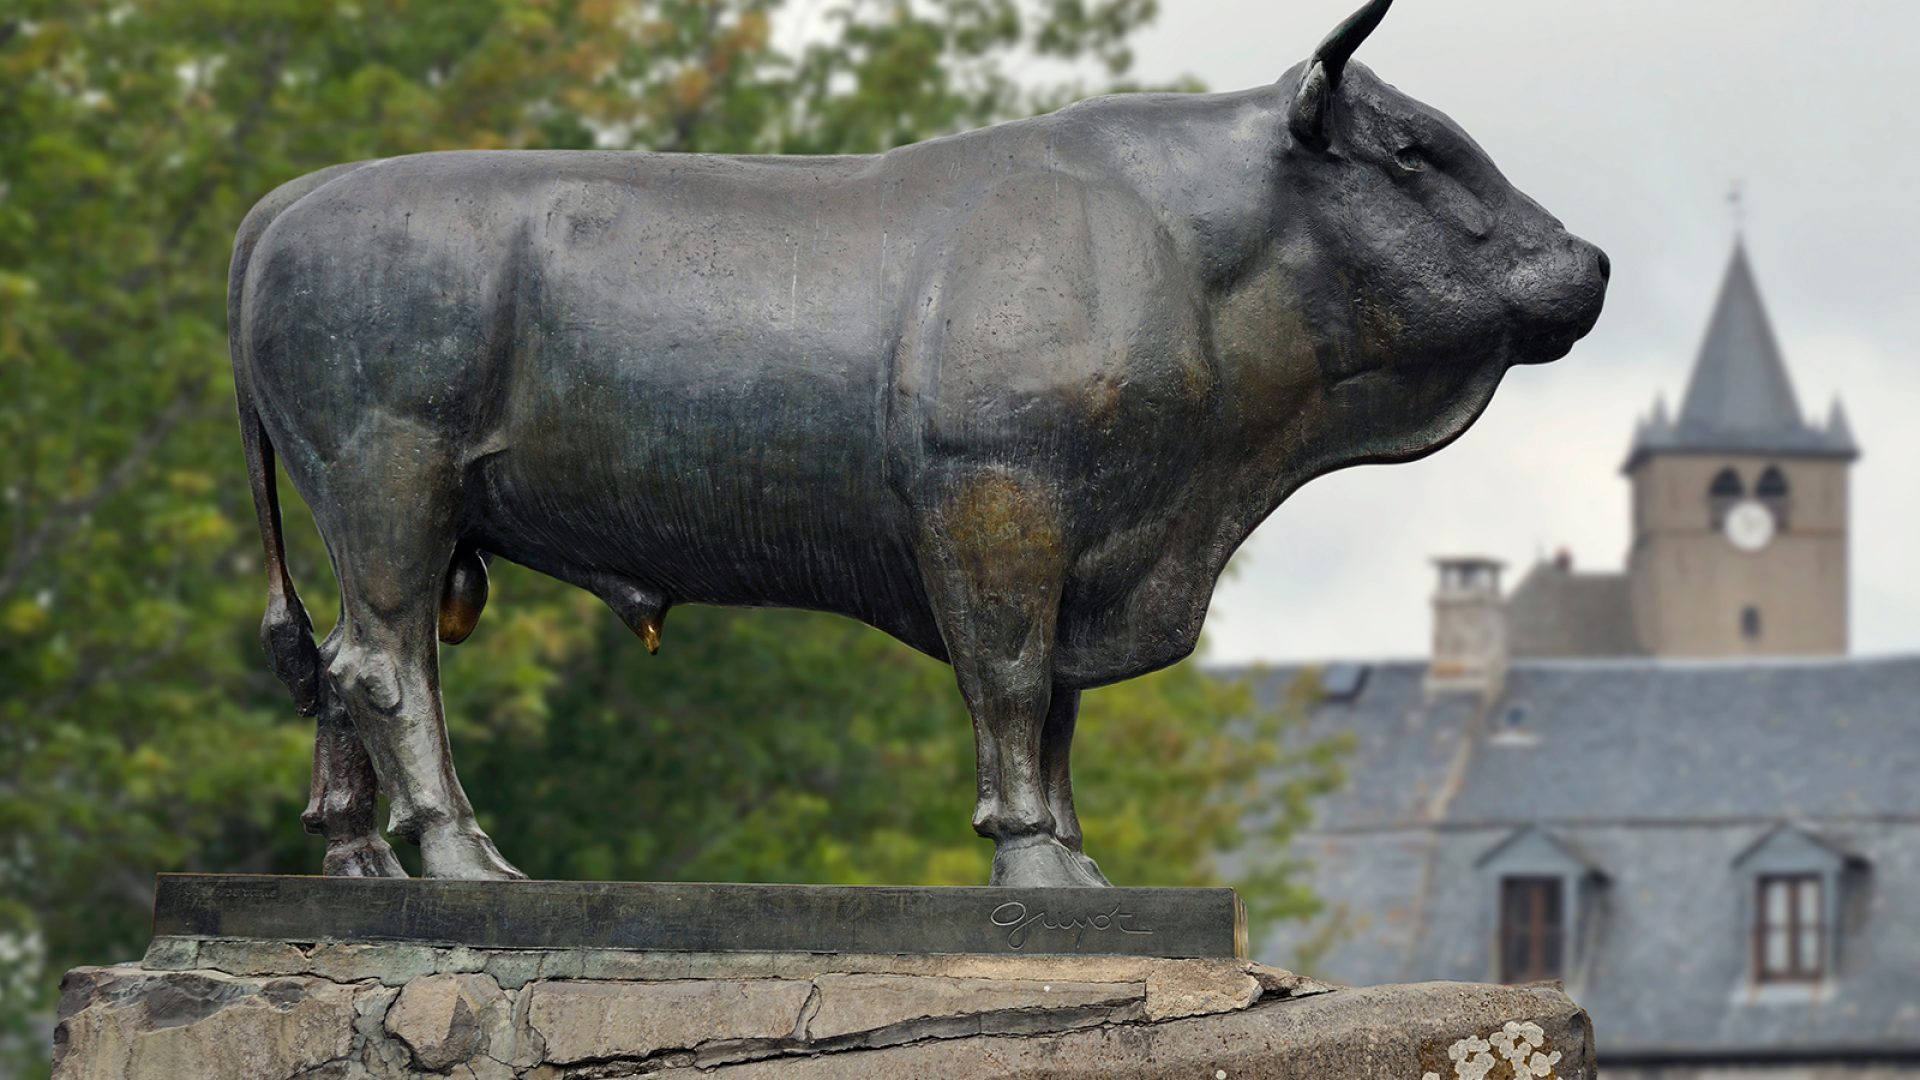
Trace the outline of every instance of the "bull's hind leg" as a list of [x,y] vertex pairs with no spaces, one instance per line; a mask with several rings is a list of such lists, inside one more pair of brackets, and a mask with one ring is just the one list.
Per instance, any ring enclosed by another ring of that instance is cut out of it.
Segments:
[[[376,827],[377,780],[370,759],[343,701],[323,679],[319,696],[310,801],[301,818],[307,832],[323,836],[328,843],[322,870],[328,876],[405,877],[405,871]],[[320,651],[323,664],[336,654],[341,635],[338,627]]]
[[1053,834],[1077,859],[1084,874],[1100,885],[1110,884],[1095,862],[1084,853],[1082,833],[1075,806],[1071,780],[1070,755],[1080,703],[1080,691],[1056,686],[1052,694],[1042,735],[1041,762],[1047,801],[1054,823]]
[[420,844],[425,876],[460,878],[521,878],[478,826],[452,763],[440,697],[438,662],[438,620],[445,574],[456,545],[453,509],[457,495],[455,470],[444,461],[437,444],[401,424],[375,426],[371,420],[362,430],[350,454],[330,465],[322,530],[332,555],[343,598],[340,637],[326,668],[331,691],[343,701],[391,805],[389,832]]
[[1059,529],[1041,484],[1002,471],[980,471],[946,484],[923,523],[919,548],[924,581],[975,729],[977,793],[974,829],[996,843],[991,884],[1010,886],[1085,886],[1102,884],[1085,871],[1078,856],[1056,837],[1042,765],[1043,734],[1052,696],[1052,654],[1064,563]]

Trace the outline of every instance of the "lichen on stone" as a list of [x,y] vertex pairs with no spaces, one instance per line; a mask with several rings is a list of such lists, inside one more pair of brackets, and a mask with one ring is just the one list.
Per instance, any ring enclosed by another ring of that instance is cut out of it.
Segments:
[[[1563,1057],[1561,1051],[1548,1049],[1545,1032],[1539,1025],[1530,1021],[1509,1021],[1485,1037],[1472,1036],[1456,1041],[1447,1048],[1455,1080],[1556,1080],[1555,1067]],[[1423,1074],[1422,1080],[1442,1080],[1440,1073],[1429,1070]]]

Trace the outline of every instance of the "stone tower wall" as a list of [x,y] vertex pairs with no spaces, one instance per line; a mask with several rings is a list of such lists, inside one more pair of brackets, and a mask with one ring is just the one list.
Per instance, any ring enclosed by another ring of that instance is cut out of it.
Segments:
[[[1848,463],[1839,460],[1775,458],[1747,455],[1668,454],[1649,456],[1633,469],[1633,540],[1628,562],[1636,627],[1646,649],[1655,656],[1710,657],[1842,654],[1848,650]],[[1750,497],[1764,468],[1776,465],[1786,476],[1790,492],[1779,531],[1763,550],[1749,553],[1736,549],[1716,525],[1709,489],[1720,469],[1733,467]],[[1742,613],[1749,605],[1759,611],[1761,632],[1756,639],[1743,633]]]

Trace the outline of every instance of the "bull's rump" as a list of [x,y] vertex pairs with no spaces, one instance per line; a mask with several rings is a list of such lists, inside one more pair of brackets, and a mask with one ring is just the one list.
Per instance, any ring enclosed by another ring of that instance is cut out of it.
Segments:
[[242,314],[248,367],[259,409],[299,488],[317,505],[347,494],[327,489],[331,463],[366,449],[367,423],[407,425],[457,462],[464,532],[494,551],[552,572],[603,571],[643,581],[682,601],[810,606],[865,617],[910,599],[903,507],[883,476],[887,380],[901,290],[914,256],[913,231],[864,200],[876,159],[767,160],[586,153],[432,154],[374,164],[326,185],[286,210],[263,235],[247,273]]

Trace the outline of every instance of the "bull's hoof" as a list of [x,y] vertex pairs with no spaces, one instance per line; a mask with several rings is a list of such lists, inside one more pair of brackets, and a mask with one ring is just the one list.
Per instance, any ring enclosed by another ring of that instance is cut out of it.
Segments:
[[1049,834],[1002,841],[996,846],[990,885],[1005,887],[1101,887],[1109,884],[1088,858],[1072,851]]
[[403,878],[408,876],[392,849],[384,839],[376,835],[368,835],[331,843],[323,861],[323,873],[327,876],[360,877],[388,877]]
[[424,877],[493,880],[526,880],[526,875],[503,858],[489,837],[472,825],[450,824],[428,829],[420,838]]
[[1083,872],[1090,876],[1097,885],[1104,887],[1111,887],[1111,883],[1101,871],[1094,859],[1076,850],[1075,855]]

